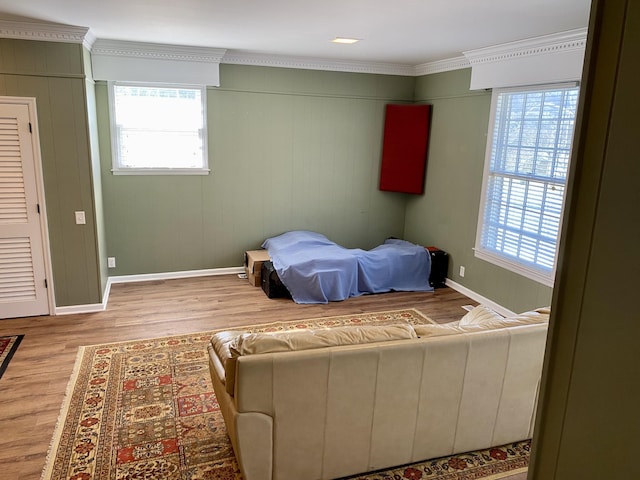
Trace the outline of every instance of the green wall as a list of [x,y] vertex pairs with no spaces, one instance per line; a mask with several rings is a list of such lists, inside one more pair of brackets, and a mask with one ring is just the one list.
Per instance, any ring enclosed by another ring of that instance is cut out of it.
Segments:
[[[432,117],[426,178],[425,194],[421,196],[412,196],[407,203],[404,235],[407,240],[426,245],[436,245],[450,254],[449,272],[448,277],[463,286],[513,311],[519,311],[550,304],[552,289],[482,260],[475,258],[473,250],[475,243],[491,98],[491,91],[469,91],[471,69],[466,69],[417,77],[415,99],[417,103],[427,103],[432,105]],[[459,266],[465,266],[465,278],[459,276]]]
[[[111,145],[106,82],[92,82],[88,50],[77,44],[0,39],[0,95],[36,97],[37,102],[57,306],[101,303],[108,275],[125,275],[240,266],[244,250],[258,248],[265,238],[292,229],[318,230],[347,247],[371,248],[390,236],[402,236],[416,243],[436,245],[450,253],[450,279],[516,312],[550,303],[551,289],[473,257],[473,253],[490,103],[490,92],[469,92],[470,69],[417,77],[407,77],[221,64],[221,88],[208,88],[209,176],[114,176],[111,172]],[[385,103],[414,101],[433,105],[425,194],[418,196],[381,192],[377,189]],[[73,211],[86,211],[86,226],[75,225]],[[106,256],[116,256],[117,269],[106,269]],[[457,275],[461,264],[467,269],[464,279]]]
[[[43,168],[44,184],[56,302],[56,306],[62,306],[98,303],[102,301],[103,286],[101,279],[96,222],[96,207],[93,186],[88,127],[87,90],[84,67],[82,46],[77,44],[6,39],[0,39],[0,95],[36,98]],[[74,211],[86,212],[86,225],[75,225]]]
[[87,122],[90,148],[90,152],[92,189],[94,193],[95,226],[98,254],[98,261],[100,276],[100,291],[104,292],[106,288],[108,277],[106,242],[106,233],[104,221],[104,206],[103,201],[98,127],[97,116],[97,109],[95,89],[95,83],[92,77],[91,61],[90,52],[85,48],[83,52],[84,68],[86,73],[85,86],[86,90]]
[[111,172],[111,151],[106,82],[96,84],[105,217],[108,255],[116,257],[117,268],[109,270],[111,275],[137,274],[241,266],[244,250],[258,248],[265,238],[293,229],[315,230],[348,247],[371,248],[390,236],[401,236],[403,232],[406,198],[403,194],[381,192],[377,189],[385,103],[412,101],[416,79],[406,77],[229,65],[222,64],[220,88],[208,88],[208,131],[210,176],[114,176]]

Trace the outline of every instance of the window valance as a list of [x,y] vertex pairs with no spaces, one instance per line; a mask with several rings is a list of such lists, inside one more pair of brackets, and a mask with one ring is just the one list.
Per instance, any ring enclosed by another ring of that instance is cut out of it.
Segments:
[[162,83],[216,86],[220,86],[219,64],[226,51],[225,49],[208,48],[107,40],[97,40],[91,51],[93,77],[97,80]]

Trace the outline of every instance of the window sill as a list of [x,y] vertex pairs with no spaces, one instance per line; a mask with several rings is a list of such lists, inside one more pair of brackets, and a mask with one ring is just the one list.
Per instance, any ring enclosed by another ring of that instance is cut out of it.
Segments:
[[127,168],[125,169],[111,169],[113,175],[146,175],[150,176],[163,175],[210,175],[210,169],[192,168],[194,169],[162,168]]
[[499,255],[488,252],[474,247],[474,253],[475,257],[520,275],[551,288],[554,286],[554,282],[555,272],[545,273],[508,259]]

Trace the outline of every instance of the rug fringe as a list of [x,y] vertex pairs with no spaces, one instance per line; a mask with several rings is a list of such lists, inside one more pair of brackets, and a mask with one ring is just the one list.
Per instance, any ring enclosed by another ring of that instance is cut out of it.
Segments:
[[96,344],[84,346],[81,348],[89,348],[99,346],[116,346],[122,344],[130,343],[133,341],[138,341],[142,342],[152,340],[161,340],[171,338],[175,338],[190,337],[196,335],[214,334],[218,332],[229,330],[240,330],[248,328],[257,328],[269,326],[282,323],[287,323],[299,321],[311,321],[343,317],[348,317],[358,315],[367,315],[388,314],[402,312],[413,312],[425,320],[433,324],[438,324],[434,320],[424,314],[415,308],[405,308],[400,309],[370,312],[365,312],[353,314],[348,314],[334,315],[323,317],[306,318],[253,324],[229,326],[200,332],[195,332],[184,334],[169,334],[157,337],[136,339],[132,339],[102,344]]
[[63,432],[63,428],[72,397],[74,388],[80,369],[84,352],[86,347],[80,346],[77,353],[76,358],[72,372],[65,391],[65,396],[54,428],[54,432],[48,448],[45,463],[41,475],[41,480],[46,480],[51,477],[53,466],[53,461],[55,457],[54,453],[58,445]]
[[[41,475],[40,480],[50,480],[53,472],[57,450],[59,446],[74,393],[74,389],[82,367],[82,363],[85,352],[98,346],[107,347],[139,341],[160,340],[172,338],[191,337],[195,335],[212,335],[216,332],[233,329],[264,327],[276,324],[289,322],[278,321],[259,324],[253,324],[245,326],[235,326],[200,332],[178,335],[168,335],[151,339],[128,340],[119,342],[114,342],[103,344],[84,346],[79,346],[73,369],[66,388],[63,402],[54,428],[54,432],[49,445],[44,466]],[[414,308],[399,309],[376,312],[363,312],[362,315],[366,315],[387,314],[401,312],[413,312],[418,316],[427,322],[436,323],[421,312]],[[343,315],[332,315],[332,316],[301,319],[305,321],[320,320],[325,319],[358,315],[359,314],[345,314]]]
[[519,474],[528,472],[528,467],[521,467],[523,468],[516,469],[506,472],[504,472],[490,476],[486,477],[482,477],[482,480],[495,480],[504,479]]
[[[114,389],[111,395],[105,395],[103,406],[107,403],[114,405],[118,404],[118,408],[105,408],[97,414],[104,425],[116,423],[118,412],[122,401],[123,381],[126,376],[124,367],[114,367],[114,363],[126,362],[126,359],[112,360],[117,355],[130,355],[136,358],[140,356],[139,342],[156,341],[150,347],[149,351],[153,353],[166,348],[175,349],[175,352],[190,352],[193,343],[209,341],[202,337],[204,332],[191,334],[170,336],[144,340],[133,340],[116,343],[130,344],[132,348],[113,348],[109,352],[109,348],[115,344],[101,344],[94,346],[82,346],[78,348],[76,358],[66,390],[64,398],[49,447],[40,480],[52,480],[53,475],[67,477],[72,468],[67,460],[69,455],[73,455],[72,451],[74,447],[73,438],[78,435],[81,430],[67,431],[71,439],[66,438],[65,429],[68,423],[70,427],[77,425],[78,418],[82,418],[82,411],[75,413],[70,412],[75,408],[76,403],[84,405],[87,403],[81,401],[86,394],[89,383],[98,365],[109,364],[110,368],[104,373],[107,384],[104,386],[112,385]],[[513,445],[516,457],[521,457],[525,460],[510,464],[515,468],[509,471],[497,473],[489,473],[484,477],[476,477],[485,480],[516,480],[509,477],[526,472],[527,468],[522,466],[528,464],[528,448],[521,448],[522,441]],[[109,470],[117,467],[108,462],[115,462],[114,452],[106,451],[105,455],[93,457],[87,471],[94,475],[100,465],[101,478],[118,474]],[[208,383],[209,375],[206,369],[206,358],[201,355],[197,361],[190,357],[182,361],[165,361],[167,365],[177,365],[183,361],[190,365],[193,362],[198,365],[202,364],[204,368],[200,370],[202,381]],[[167,344],[160,344],[159,340],[167,338],[178,338],[194,335],[193,341],[186,344],[180,342]],[[392,310],[394,312],[414,312],[421,318],[432,321],[415,309]],[[333,316],[335,317],[355,317],[361,315],[371,315],[382,314],[391,312],[375,312],[369,313]],[[96,363],[94,355],[102,348],[107,349],[99,354],[105,356],[104,362]],[[224,477],[219,475],[215,470],[208,470],[216,476],[211,478],[230,478],[228,469],[223,470]],[[105,439],[100,438],[95,442],[114,441],[114,437],[110,437]],[[214,390],[209,385],[208,390],[215,402]],[[114,430],[110,434],[118,435],[116,426],[104,430]],[[223,443],[228,452],[232,452],[230,443]],[[180,463],[185,469],[189,466],[181,458]],[[180,355],[172,355],[166,357],[176,360]],[[222,422],[221,413],[217,411],[218,421]],[[215,409],[207,410],[207,414],[212,415]],[[172,394],[173,402],[178,401],[176,395]],[[70,421],[66,421],[70,414],[75,418]],[[269,325],[288,322],[274,322],[263,325]],[[167,418],[179,419],[176,414]],[[503,468],[491,468],[495,472]],[[471,478],[462,474],[459,478]],[[304,321],[304,320],[294,320],[290,323]],[[101,449],[107,444],[100,444]],[[78,382],[84,382],[82,387]],[[207,463],[209,469],[212,464]],[[204,383],[194,382],[199,385]],[[325,319],[330,317],[320,317]],[[111,419],[108,417],[112,413]],[[127,446],[133,442],[128,442]],[[98,476],[94,477],[98,480]]]

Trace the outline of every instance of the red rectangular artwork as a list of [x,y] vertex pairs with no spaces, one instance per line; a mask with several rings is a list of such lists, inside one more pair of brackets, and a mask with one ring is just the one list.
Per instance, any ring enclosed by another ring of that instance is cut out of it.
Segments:
[[390,105],[386,105],[384,136],[379,189],[385,191],[419,194],[424,193],[424,188],[427,152],[430,114],[430,105]]

